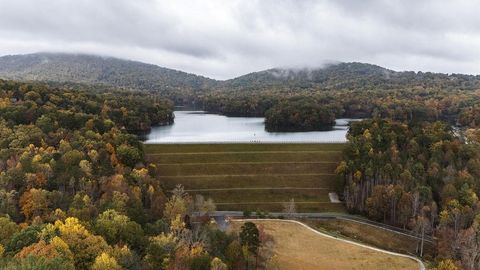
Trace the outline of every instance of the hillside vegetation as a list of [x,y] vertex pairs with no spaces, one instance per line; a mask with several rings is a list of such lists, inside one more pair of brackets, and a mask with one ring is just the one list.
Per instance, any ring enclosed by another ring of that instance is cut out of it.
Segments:
[[[227,234],[211,223],[207,214],[216,209],[214,205],[197,196],[193,197],[181,189],[168,194],[155,174],[155,166],[145,162],[143,147],[135,135],[127,133],[140,127],[147,129],[153,124],[169,123],[172,119],[171,103],[153,94],[106,88],[99,92],[77,84],[74,89],[53,86],[43,83],[29,83],[0,80],[0,269],[11,270],[25,269],[46,270],[137,269],[147,270],[170,269],[210,269],[211,264],[232,269],[242,269],[248,259],[255,256],[255,250],[242,253],[244,242],[238,234]],[[202,210],[206,216],[191,220],[192,215]]]
[[[441,256],[450,257],[462,264],[464,269],[473,269],[472,260],[478,260],[480,248],[475,242],[480,234],[480,202],[478,198],[480,191],[480,143],[479,129],[471,129],[459,136],[447,124],[440,122],[403,123],[389,120],[375,119],[352,123],[348,134],[349,142],[344,152],[344,159],[335,171],[345,178],[345,200],[347,208],[353,211],[365,214],[373,219],[415,230],[418,236],[433,235],[438,237],[437,251]],[[423,251],[421,246],[419,250],[421,256]]]
[[[51,263],[73,265],[78,269],[88,269],[94,264],[99,252],[119,260],[120,248],[126,246],[136,263],[151,269],[158,269],[174,263],[189,265],[196,263],[207,265],[216,257],[228,260],[224,245],[220,251],[202,241],[182,245],[183,241],[192,241],[190,216],[198,210],[208,214],[216,206],[198,194],[214,199],[219,209],[281,211],[285,202],[293,198],[299,211],[344,211],[343,205],[328,202],[328,191],[343,192],[346,209],[392,225],[412,229],[421,239],[427,235],[438,237],[437,258],[451,260],[464,269],[476,269],[480,258],[480,129],[480,76],[415,72],[398,72],[363,63],[337,63],[314,69],[276,69],[257,72],[226,81],[216,81],[193,75],[136,62],[94,56],[59,54],[35,54],[0,57],[0,77],[48,81],[48,83],[0,81],[0,210],[2,227],[8,228],[0,238],[0,263],[15,264],[39,263],[38,252],[66,246],[57,237],[66,243],[71,253]],[[130,132],[147,131],[151,126],[173,123],[172,105],[194,105],[207,111],[236,116],[267,116],[267,125],[273,124],[272,130],[317,130],[339,117],[370,119],[352,124],[346,145],[297,144],[265,145],[256,144],[220,145],[143,145]],[[212,233],[240,250],[237,236],[227,236],[209,228],[204,219],[200,229],[213,241]],[[79,242],[85,239],[98,243],[93,250],[81,249],[91,243]],[[249,259],[240,256],[227,263],[232,265]],[[419,243],[416,253],[423,256],[425,246]],[[77,229],[77,239],[68,238],[72,229]],[[112,227],[125,226],[117,230],[108,230]]]
[[36,53],[23,55],[10,55],[0,57],[0,76],[14,79],[103,84],[147,90],[161,91],[167,88],[177,88],[202,89],[211,88],[235,91],[241,89],[249,90],[272,89],[273,86],[296,91],[303,89],[346,89],[359,88],[368,89],[371,84],[385,89],[394,89],[400,85],[408,84],[429,87],[437,86],[442,84],[451,89],[470,89],[478,85],[480,80],[479,76],[456,74],[451,75],[438,73],[422,72],[398,72],[374,65],[362,63],[330,63],[319,67],[303,68],[276,68],[252,73],[224,81],[218,81],[204,77],[150,64],[116,58],[82,54],[54,53]]
[[[423,72],[398,72],[374,65],[362,63],[334,63],[315,68],[293,69],[279,68],[256,72],[225,81],[218,81],[195,75],[143,63],[99,56],[67,54],[38,53],[38,54],[6,56],[0,58],[0,78],[9,78],[25,80],[37,80],[112,86],[159,93],[170,99],[177,105],[184,105],[231,116],[267,116],[271,119],[281,119],[269,130],[322,130],[331,123],[331,119],[343,117],[352,118],[380,117],[404,121],[444,121],[465,126],[477,126],[478,120],[475,113],[480,106],[479,92],[480,86],[480,76]],[[313,102],[329,113],[315,113],[308,117],[301,117],[304,113],[301,109]],[[280,104],[293,104],[286,117],[281,110],[273,106]]]
[[178,102],[183,102],[182,97],[188,97],[193,95],[193,91],[202,89],[215,83],[215,81],[210,79],[176,70],[161,67],[154,65],[108,57],[78,54],[40,53],[35,54],[7,56],[0,57],[0,78],[8,79],[25,80],[78,83],[91,84],[98,84],[157,92],[169,97]]

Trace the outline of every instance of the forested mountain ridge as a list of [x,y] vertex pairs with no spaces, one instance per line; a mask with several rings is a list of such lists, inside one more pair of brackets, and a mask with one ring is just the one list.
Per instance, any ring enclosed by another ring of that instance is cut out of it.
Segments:
[[274,68],[257,72],[250,73],[224,82],[230,86],[263,86],[279,84],[286,84],[304,86],[308,86],[321,85],[328,86],[332,80],[338,77],[342,77],[344,81],[355,79],[367,79],[371,78],[384,79],[389,79],[393,75],[398,74],[397,72],[379,66],[363,63],[354,62],[350,63],[332,63],[313,68]]
[[95,84],[102,84],[119,87],[166,92],[174,90],[180,92],[187,90],[212,90],[253,89],[260,90],[276,86],[286,87],[294,91],[307,88],[338,89],[368,87],[372,84],[382,89],[386,89],[401,85],[412,85],[423,86],[442,85],[446,87],[463,88],[471,89],[480,87],[480,76],[471,75],[405,71],[399,72],[375,65],[357,62],[343,63],[345,62],[332,63],[312,68],[275,68],[251,73],[228,80],[220,81],[197,75],[156,65],[110,57],[82,54],[52,53],[36,53],[21,55],[10,55],[0,57],[0,78],[37,81],[68,82]]
[[267,111],[280,102],[295,102],[306,105],[298,100],[314,100],[329,112],[326,119],[333,117],[351,117],[362,118],[376,116],[389,117],[394,119],[425,120],[447,120],[452,123],[458,120],[462,125],[476,126],[479,121],[475,117],[480,97],[480,76],[406,71],[400,72],[365,63],[334,63],[317,68],[300,69],[278,68],[252,73],[229,80],[220,81],[148,64],[114,58],[88,55],[41,53],[34,54],[0,57],[0,78],[46,81],[58,84],[82,84],[81,88],[85,88],[87,83],[91,88],[119,87],[150,92],[172,100],[175,105],[193,105],[204,110],[232,116],[271,116],[272,123],[271,130],[292,129],[307,129],[311,130],[328,128],[314,123],[322,123],[320,115],[296,118],[285,117],[291,114],[303,115],[290,105],[291,110],[283,113],[284,117],[280,116],[281,112],[266,114]]
[[215,80],[210,79],[176,70],[160,67],[155,65],[109,57],[80,54],[46,53],[36,53],[34,54],[4,56],[0,58],[0,77],[6,79],[12,79],[38,81],[67,82],[94,84],[103,84],[111,86],[122,87],[145,90],[151,90],[168,93],[171,89],[179,92],[196,89],[202,89],[215,83]]
[[446,83],[446,86],[451,87],[471,88],[480,86],[480,76],[457,74],[448,74],[427,72],[399,71],[392,70],[372,64],[355,62],[340,62],[327,64],[323,66],[314,68],[275,68],[257,72],[250,73],[224,82],[223,86],[227,86],[231,88],[249,88],[275,86],[284,86],[302,88],[321,88],[325,89],[360,88],[365,88],[372,84],[383,89],[390,89],[397,86],[406,85],[432,86]]

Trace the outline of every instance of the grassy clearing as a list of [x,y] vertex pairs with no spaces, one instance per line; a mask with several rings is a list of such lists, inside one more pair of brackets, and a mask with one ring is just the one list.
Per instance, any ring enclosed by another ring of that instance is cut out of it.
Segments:
[[[274,252],[277,256],[279,269],[301,269],[305,270],[342,269],[387,269],[391,270],[412,269],[419,269],[418,263],[408,258],[387,254],[324,236],[315,233],[299,224],[281,221],[259,221],[255,221],[255,223],[262,226],[267,234],[273,237],[274,244],[273,245]],[[232,230],[238,230],[243,222],[237,221],[233,221]]]
[[[342,205],[329,203],[328,193],[334,191],[338,185],[334,171],[341,156],[342,144],[149,144],[144,146],[148,161],[157,164],[159,179],[167,190],[171,190],[178,184],[182,184],[192,195],[200,194],[215,201],[219,210],[253,210],[282,211],[284,202],[294,198],[297,203],[297,211],[344,211]],[[283,187],[288,187],[293,189],[277,189]]]
[[[415,254],[417,243],[416,239],[408,236],[399,234],[372,226],[366,224],[362,224],[347,220],[337,219],[330,219],[328,220],[306,220],[305,223],[312,227],[322,231],[326,231],[332,234],[364,243],[377,247],[388,250],[401,253]],[[424,254],[428,256],[433,254],[434,250],[434,245],[426,243],[424,248]]]

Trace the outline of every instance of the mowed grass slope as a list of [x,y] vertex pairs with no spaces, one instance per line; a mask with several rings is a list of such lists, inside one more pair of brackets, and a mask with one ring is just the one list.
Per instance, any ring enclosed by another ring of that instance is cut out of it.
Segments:
[[[412,259],[390,254],[345,242],[316,233],[300,224],[288,221],[275,220],[257,220],[253,222],[258,226],[262,226],[267,235],[273,237],[273,250],[278,259],[277,263],[278,269],[283,270],[291,269],[314,270],[347,269],[370,270],[399,270],[403,269],[416,270],[420,269],[420,264]],[[245,222],[233,220],[231,229],[235,231],[239,231],[241,225]]]
[[[303,220],[308,225],[316,229],[327,231],[331,234],[337,235],[346,238],[384,249],[405,254],[415,254],[419,240],[404,234],[399,234],[393,231],[383,229],[367,224],[344,219],[328,219],[320,220]],[[425,241],[424,252],[425,255],[433,256],[435,252],[435,247],[433,243]]]
[[330,203],[328,193],[334,191],[338,184],[334,171],[341,157],[342,144],[145,144],[145,150],[148,161],[157,164],[158,176],[167,190],[171,190],[178,184],[182,184],[191,195],[200,194],[215,201],[219,210],[256,210],[281,211],[284,203],[293,198],[296,202],[298,211],[343,211],[343,205]]

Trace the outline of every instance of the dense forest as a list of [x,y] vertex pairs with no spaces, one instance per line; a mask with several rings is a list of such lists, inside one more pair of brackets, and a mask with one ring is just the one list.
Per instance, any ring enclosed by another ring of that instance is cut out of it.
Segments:
[[[0,77],[5,78],[25,80],[36,80],[60,83],[86,83],[100,88],[110,86],[158,94],[173,101],[175,105],[184,106],[232,116],[265,116],[267,111],[280,102],[284,103],[301,98],[306,101],[313,99],[321,103],[335,108],[335,117],[362,118],[376,116],[386,117],[402,120],[444,120],[457,121],[463,125],[475,123],[473,108],[478,102],[480,83],[480,76],[423,72],[398,72],[374,65],[361,63],[332,63],[317,68],[283,69],[278,68],[252,73],[225,81],[218,81],[178,71],[147,64],[108,57],[74,54],[36,53],[38,54],[6,56],[0,58]],[[285,123],[290,126],[302,126],[298,123]],[[276,118],[285,118],[278,114]],[[316,129],[324,129],[322,125]],[[291,113],[302,114],[298,111]],[[314,121],[322,122],[319,118]]]
[[288,100],[276,104],[265,113],[265,130],[274,132],[281,131],[300,131],[325,130],[331,129],[331,128],[335,123],[335,108],[330,105],[324,105],[317,101],[310,99],[300,98],[302,99]]
[[[448,124],[440,122],[423,122],[411,123],[389,120],[375,119],[352,123],[348,135],[349,142],[344,154],[344,159],[337,168],[337,173],[343,176],[345,181],[344,199],[348,208],[355,212],[363,213],[376,220],[414,230],[419,236],[432,235],[438,237],[438,258],[447,258],[455,260],[466,269],[476,269],[480,261],[480,246],[478,240],[480,236],[480,203],[478,199],[480,192],[480,139],[478,129],[469,129],[464,136],[456,136]],[[419,254],[423,253],[420,246]]]
[[[231,116],[264,116],[267,131],[292,131],[321,130],[332,126],[336,118],[369,118],[351,125],[344,157],[336,170],[345,183],[343,198],[349,210],[392,225],[412,230],[421,238],[438,238],[436,261],[448,259],[468,270],[480,265],[480,181],[480,76],[411,72],[397,72],[372,65],[357,63],[338,63],[315,69],[274,69],[250,74],[226,81],[216,81],[140,63],[89,56],[28,55],[20,59],[16,56],[0,58],[0,76],[29,80],[42,80],[48,83],[0,81],[0,227],[0,266],[7,269],[27,269],[34,264],[39,269],[208,269],[243,269],[255,263],[267,264],[270,259],[259,252],[261,239],[266,238],[261,228],[245,224],[240,235],[223,233],[205,215],[216,208],[213,202],[200,197],[193,198],[178,187],[169,195],[162,189],[161,182],[155,179],[156,166],[144,162],[142,145],[132,133],[148,131],[152,125],[171,124],[174,120],[173,105],[183,105]],[[418,254],[422,255],[423,244],[418,242]],[[139,64],[143,74],[138,76],[135,70]],[[87,68],[93,60],[93,69]]]
[[[480,121],[476,119],[480,100],[480,76],[438,74],[434,73],[396,72],[372,65],[356,63],[342,63],[317,70],[272,70],[246,75],[227,82],[223,86],[199,96],[197,102],[204,110],[232,116],[266,116],[267,124],[272,119],[282,120],[282,125],[298,131],[305,130],[321,130],[325,128],[323,117],[333,111],[335,118],[369,118],[376,117],[407,121],[444,121],[453,125],[474,126]],[[325,112],[317,115],[309,121],[320,123],[306,129],[301,124],[305,119],[296,116],[302,115],[303,107],[309,107],[312,102],[323,105]],[[288,117],[278,108],[290,107]],[[290,101],[296,105],[287,106]]]
[[[370,118],[375,117],[392,119],[402,121],[443,121],[455,125],[474,127],[480,123],[477,112],[480,107],[480,91],[473,89],[464,90],[458,89],[445,89],[440,85],[436,88],[426,88],[406,85],[403,89],[400,85],[394,90],[371,89],[365,90],[360,88],[353,90],[343,89],[327,91],[320,89],[313,89],[297,91],[290,93],[277,89],[264,89],[252,94],[246,93],[242,91],[229,93],[217,92],[203,96],[200,101],[203,105],[204,110],[232,116],[265,116],[267,124],[272,119],[281,119],[285,126],[298,127],[292,130],[305,130],[302,126],[302,118],[294,115],[302,115],[305,108],[310,107],[312,103],[322,107],[323,113],[313,114],[309,117],[315,117],[310,121],[320,123],[307,130],[323,130],[324,116],[334,113],[333,118]],[[279,108],[288,108],[288,115]]]
[[157,96],[121,90],[92,91],[77,84],[74,90],[40,83],[26,83],[0,80],[0,269],[38,269],[42,270],[61,269],[224,269],[244,269],[257,264],[268,263],[268,257],[262,256],[260,245],[266,234],[252,223],[245,223],[239,235],[228,234],[220,230],[206,215],[215,209],[214,203],[199,196],[192,198],[179,185],[169,196],[155,177],[155,165],[144,163],[142,143],[127,131],[148,129],[152,124],[169,123],[173,120],[171,103]]

